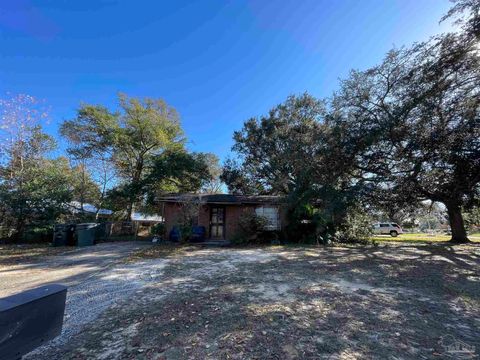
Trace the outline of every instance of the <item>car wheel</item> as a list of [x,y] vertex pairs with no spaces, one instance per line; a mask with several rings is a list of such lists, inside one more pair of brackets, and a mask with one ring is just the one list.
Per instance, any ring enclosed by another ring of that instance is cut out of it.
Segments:
[[397,237],[398,236],[398,232],[396,231],[391,231],[390,234],[392,237]]

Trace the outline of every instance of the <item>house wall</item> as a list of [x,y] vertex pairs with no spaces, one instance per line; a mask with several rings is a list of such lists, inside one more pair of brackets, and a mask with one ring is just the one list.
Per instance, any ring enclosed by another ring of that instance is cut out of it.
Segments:
[[208,205],[204,205],[199,209],[198,224],[200,226],[204,226],[206,230],[206,238],[210,237],[209,229],[210,219],[210,209]]
[[[181,218],[181,206],[176,203],[164,203],[164,213],[166,233],[167,237],[174,226],[178,225]],[[198,226],[205,226],[207,232],[207,236],[210,236],[209,232],[210,214],[210,209],[206,204],[200,207],[197,223]]]
[[164,203],[163,215],[165,220],[165,224],[166,232],[165,237],[166,235],[167,239],[174,225],[178,224],[178,221],[180,213],[180,208],[178,204],[172,203]]
[[[201,207],[198,216],[198,226],[204,226],[206,229],[206,237],[210,238],[210,208],[216,206],[220,207],[225,206],[225,239],[231,239],[235,234],[238,228],[238,220],[244,212],[254,212],[257,206],[253,205],[222,205],[206,204]],[[174,226],[178,224],[180,217],[181,206],[174,203],[165,203],[164,209],[164,213],[166,232],[167,237]],[[286,210],[282,206],[279,211],[282,229],[286,224]]]
[[250,206],[242,205],[238,206],[232,205],[234,206],[226,206],[226,227],[225,231],[226,235],[226,239],[231,239],[235,234],[238,228],[238,221],[241,216],[244,212],[255,212],[255,206]]

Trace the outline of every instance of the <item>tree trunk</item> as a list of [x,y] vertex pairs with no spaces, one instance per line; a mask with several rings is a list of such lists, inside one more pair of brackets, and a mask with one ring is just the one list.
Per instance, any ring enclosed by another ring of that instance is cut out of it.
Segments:
[[131,221],[131,217],[133,213],[138,194],[138,190],[137,187],[140,181],[143,169],[143,158],[141,158],[137,160],[137,161],[134,174],[133,175],[131,185],[132,185],[132,189],[130,194],[129,203],[127,209],[127,221]]
[[135,200],[131,199],[127,207],[126,221],[132,221],[131,217],[132,217],[133,210],[134,206],[134,201]]
[[14,243],[18,243],[23,241],[24,237],[25,229],[26,225],[25,220],[23,217],[19,217],[17,220],[17,222],[15,228],[15,232],[12,239]]
[[460,206],[456,204],[446,204],[452,235],[451,242],[456,243],[468,243],[470,239],[468,239]]
[[103,205],[104,199],[105,199],[107,182],[107,177],[105,173],[104,174],[103,178],[101,196],[99,202],[95,205],[98,205],[95,207],[97,207],[95,215],[95,222],[98,222],[99,217],[99,213]]

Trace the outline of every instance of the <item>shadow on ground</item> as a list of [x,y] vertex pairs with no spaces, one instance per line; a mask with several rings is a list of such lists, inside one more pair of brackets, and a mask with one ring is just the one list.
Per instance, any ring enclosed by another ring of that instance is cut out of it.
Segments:
[[102,315],[86,324],[81,333],[36,354],[35,359],[209,359],[225,358],[234,359],[316,359],[320,358],[337,359],[363,358],[394,359],[444,358],[452,355],[445,346],[445,338],[466,344],[480,352],[480,280],[478,275],[480,251],[479,246],[461,246],[457,247],[404,245],[373,248],[285,248],[197,250],[165,259],[156,259],[125,265],[111,274],[97,279],[104,286],[116,288],[127,282],[140,285],[124,291],[128,295],[116,298]]

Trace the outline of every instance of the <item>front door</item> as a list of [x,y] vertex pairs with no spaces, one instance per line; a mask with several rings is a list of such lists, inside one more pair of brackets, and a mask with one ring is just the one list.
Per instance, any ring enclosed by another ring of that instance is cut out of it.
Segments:
[[213,239],[224,239],[225,227],[225,207],[212,207],[210,215],[210,237]]

